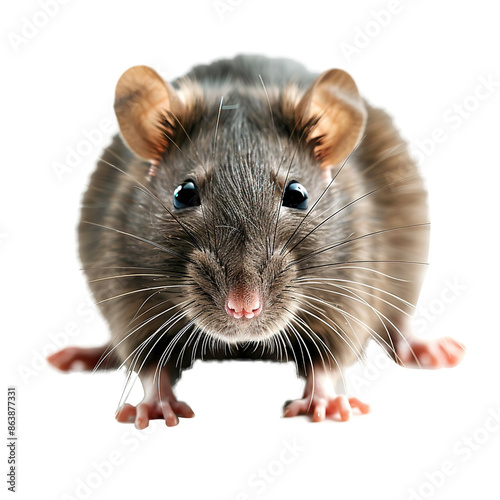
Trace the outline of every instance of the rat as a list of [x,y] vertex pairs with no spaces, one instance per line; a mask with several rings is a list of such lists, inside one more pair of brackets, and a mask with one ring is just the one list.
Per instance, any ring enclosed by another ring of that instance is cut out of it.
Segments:
[[284,405],[284,417],[307,415],[314,421],[348,420],[354,412],[369,413],[370,405],[339,390],[346,368],[364,357],[368,341],[377,342],[399,365],[426,368],[454,367],[461,361],[465,348],[451,337],[418,339],[412,332],[412,319],[426,269],[430,234],[426,186],[417,166],[389,115],[364,100],[350,74],[338,68],[315,75],[295,61],[243,55],[195,67],[183,77],[167,83],[151,67],[135,66],[126,71],[117,82],[114,107],[120,131],[99,160],[83,199],[79,229],[79,252],[89,287],[111,331],[111,341],[97,348],[68,347],[48,357],[50,363],[61,370],[127,367],[127,386],[137,374],[144,387],[144,399],[135,406],[127,403],[125,389],[116,415],[117,421],[134,423],[141,430],[153,419],[163,419],[168,427],[195,415],[188,403],[178,400],[173,388],[181,373],[197,360],[260,359],[295,363],[298,375],[306,380],[303,396]]

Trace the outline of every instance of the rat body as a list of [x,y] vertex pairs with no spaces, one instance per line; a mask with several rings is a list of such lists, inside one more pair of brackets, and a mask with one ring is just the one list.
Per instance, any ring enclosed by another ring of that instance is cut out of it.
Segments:
[[331,70],[318,76],[293,61],[243,56],[198,67],[168,85],[150,67],[133,67],[122,76],[116,88],[115,108],[121,132],[102,155],[85,194],[79,231],[80,255],[93,295],[110,326],[112,339],[105,347],[92,350],[69,348],[52,355],[50,362],[65,370],[78,361],[88,367],[124,365],[141,376],[146,396],[137,407],[122,404],[117,419],[144,428],[152,418],[164,418],[168,426],[177,424],[179,416],[192,417],[192,409],[175,398],[171,385],[195,359],[264,359],[294,362],[307,383],[303,397],[286,405],[285,416],[312,414],[315,421],[334,414],[347,421],[353,407],[367,413],[369,407],[357,399],[335,394],[335,388],[343,369],[362,357],[367,342],[373,338],[399,363],[435,367],[456,365],[464,354],[461,345],[449,338],[422,341],[411,336],[411,319],[421,286],[427,258],[429,233],[426,189],[417,167],[387,113],[372,107],[360,96],[351,76],[340,70]]

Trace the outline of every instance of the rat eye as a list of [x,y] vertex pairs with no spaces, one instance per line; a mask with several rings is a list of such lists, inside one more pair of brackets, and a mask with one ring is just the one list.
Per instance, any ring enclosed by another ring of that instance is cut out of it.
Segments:
[[304,210],[307,209],[308,203],[308,195],[307,191],[304,186],[297,182],[291,181],[288,185],[285,191],[283,199],[283,206]]
[[174,192],[174,207],[178,209],[197,206],[201,204],[199,193],[197,188],[193,181],[188,180],[177,187]]

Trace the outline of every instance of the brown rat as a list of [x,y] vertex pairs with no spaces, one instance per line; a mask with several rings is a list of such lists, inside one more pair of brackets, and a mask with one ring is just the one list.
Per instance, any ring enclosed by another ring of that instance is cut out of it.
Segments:
[[198,67],[169,85],[151,69],[143,66],[131,68],[120,78],[116,90],[115,108],[121,133],[104,152],[85,194],[79,231],[80,254],[92,293],[111,328],[112,340],[101,349],[67,348],[49,358],[61,370],[83,362],[87,368],[126,365],[129,373],[138,372],[145,388],[145,399],[136,407],[121,402],[117,420],[134,422],[139,429],[147,426],[151,418],[164,418],[168,426],[194,414],[187,404],[177,401],[171,385],[197,359],[264,359],[295,362],[299,374],[307,379],[303,398],[287,404],[284,415],[311,414],[316,422],[331,414],[347,421],[353,408],[368,412],[368,405],[334,391],[343,369],[362,357],[367,342],[373,338],[399,363],[430,367],[453,366],[463,358],[462,345],[449,338],[425,341],[412,337],[410,321],[421,287],[427,257],[429,233],[426,190],[418,169],[388,115],[364,101],[351,77],[342,70],[331,70],[317,76],[296,62],[251,56],[241,56]]

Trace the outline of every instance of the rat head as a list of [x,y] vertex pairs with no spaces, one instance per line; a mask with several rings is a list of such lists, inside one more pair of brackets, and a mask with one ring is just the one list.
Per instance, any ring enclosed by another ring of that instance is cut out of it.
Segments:
[[326,221],[334,206],[338,208],[349,199],[341,184],[332,181],[332,176],[356,146],[364,130],[366,111],[351,76],[340,70],[331,70],[321,75],[307,88],[291,83],[284,88],[262,86],[257,74],[253,83],[237,79],[221,83],[181,79],[171,85],[165,82],[150,68],[139,66],[126,71],[117,85],[115,107],[123,138],[135,153],[153,165],[147,194],[142,189],[134,209],[143,211],[142,234],[157,242],[156,248],[146,250],[156,252],[155,266],[180,277],[181,293],[177,287],[172,299],[189,304],[187,316],[194,328],[229,343],[267,339],[286,328],[298,307],[295,280],[301,276],[304,261],[311,265],[323,259],[321,253],[315,255],[320,246],[346,238],[352,229],[339,218]]

